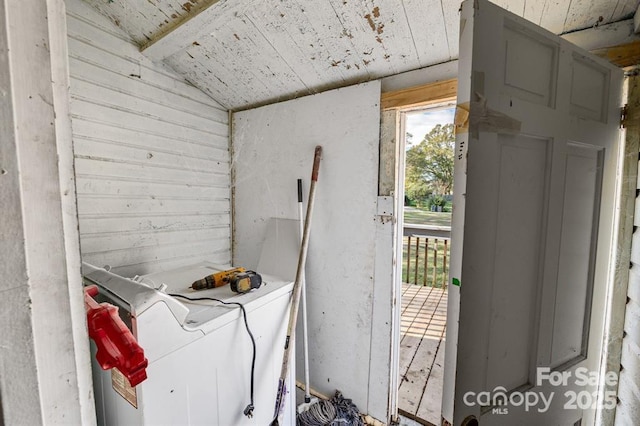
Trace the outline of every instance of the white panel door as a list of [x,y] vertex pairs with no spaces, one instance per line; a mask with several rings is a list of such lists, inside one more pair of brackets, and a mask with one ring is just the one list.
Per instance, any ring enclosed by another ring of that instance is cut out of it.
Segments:
[[[622,72],[552,34],[484,0],[463,2],[461,24],[452,253],[447,337],[443,417],[454,424],[511,425],[593,425],[597,377],[585,384],[582,372],[598,373],[603,334],[606,291],[610,273],[619,152],[619,113]],[[615,397],[610,397],[606,405],[615,405]]]

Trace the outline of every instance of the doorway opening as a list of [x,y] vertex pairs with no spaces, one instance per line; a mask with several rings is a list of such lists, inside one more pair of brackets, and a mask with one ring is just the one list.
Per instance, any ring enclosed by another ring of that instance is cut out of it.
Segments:
[[418,109],[399,110],[401,143],[399,164],[404,164],[403,171],[399,177],[404,187],[404,198],[402,236],[402,258],[396,267],[402,268],[402,275],[398,394],[398,409],[400,414],[423,424],[440,424],[442,397],[447,308],[447,291],[451,227],[451,219],[455,138],[454,123],[455,109],[451,102]]

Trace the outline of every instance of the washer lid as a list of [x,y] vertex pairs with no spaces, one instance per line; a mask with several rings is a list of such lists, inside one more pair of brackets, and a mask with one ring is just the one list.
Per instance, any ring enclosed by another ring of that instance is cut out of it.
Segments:
[[87,263],[83,262],[82,267],[82,273],[85,281],[98,286],[101,293],[110,298],[119,306],[128,310],[133,317],[138,317],[154,304],[162,301],[166,304],[180,325],[185,323],[189,310],[181,303],[174,298],[140,281],[136,281],[122,277],[104,269],[96,267]]
[[[178,294],[190,298],[210,297],[227,302],[234,302],[243,304],[248,313],[291,291],[293,283],[262,273],[263,283],[261,287],[244,294],[234,293],[228,284],[217,288],[196,291],[190,287],[193,282],[213,273],[230,269],[231,265],[219,265],[207,261],[167,271],[145,275],[139,278],[140,281],[154,287],[162,287],[167,294]],[[173,298],[189,311],[183,326],[184,330],[200,330],[206,334],[229,322],[236,320],[241,314],[237,305],[226,305],[213,301],[197,301],[191,302],[181,298]]]

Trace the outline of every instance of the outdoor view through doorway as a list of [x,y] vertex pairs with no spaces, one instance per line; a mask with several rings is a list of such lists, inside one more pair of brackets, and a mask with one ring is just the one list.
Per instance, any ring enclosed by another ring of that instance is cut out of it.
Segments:
[[455,109],[451,106],[432,108],[402,112],[404,122],[405,170],[404,216],[402,268],[402,301],[399,368],[400,380],[398,395],[398,407],[401,414],[425,424],[440,424],[443,377],[450,239],[455,135],[453,125]]

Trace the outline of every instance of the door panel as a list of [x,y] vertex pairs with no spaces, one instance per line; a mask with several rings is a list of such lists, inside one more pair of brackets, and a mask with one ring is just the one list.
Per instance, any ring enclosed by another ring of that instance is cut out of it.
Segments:
[[[598,372],[602,343],[606,291],[610,270],[619,155],[619,133],[618,126],[622,72],[552,34],[484,0],[463,2],[461,23],[454,201],[450,286],[443,408],[443,418],[458,425],[471,415],[483,425],[555,425],[592,424],[595,386],[578,386],[576,369]],[[507,392],[506,398],[529,393],[551,397],[549,403],[526,408],[516,404],[498,405],[495,400],[472,401],[470,396],[485,392],[495,397],[495,390]],[[539,368],[557,370],[569,379],[558,387],[538,378]],[[575,409],[567,408],[567,392],[590,392]]]
[[[540,218],[545,201],[547,175],[548,141],[525,136],[509,137],[498,135],[496,142],[499,151],[495,153],[496,169],[495,181],[497,197],[494,214],[496,219],[494,247],[487,247],[483,250],[491,250],[494,260],[488,273],[493,275],[491,314],[488,331],[489,345],[500,355],[488,359],[486,382],[488,387],[503,386],[510,391],[528,383],[530,358],[535,338],[534,322],[540,274],[538,260],[540,250],[542,225]],[[524,320],[517,322],[503,320],[516,314],[521,315]],[[517,277],[512,274],[513,268],[519,272]],[[512,202],[517,198],[519,202]]]
[[[504,59],[505,67],[504,80],[505,90],[509,95],[538,104],[553,107],[555,103],[555,83],[557,79],[558,54],[559,46],[544,39],[540,40],[524,28],[517,25],[510,21],[506,21],[504,25]],[[529,72],[532,68],[538,71],[533,75]]]
[[602,149],[569,143],[566,163],[565,192],[559,262],[558,282],[556,292],[552,345],[551,366],[557,367],[585,354],[588,332],[586,325],[590,316],[594,258],[596,247],[596,225],[599,212],[599,196],[601,187]]
[[606,123],[607,119],[610,72],[607,68],[596,63],[578,54],[573,54],[571,81],[571,114]]

